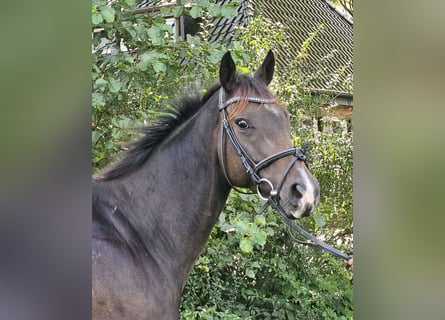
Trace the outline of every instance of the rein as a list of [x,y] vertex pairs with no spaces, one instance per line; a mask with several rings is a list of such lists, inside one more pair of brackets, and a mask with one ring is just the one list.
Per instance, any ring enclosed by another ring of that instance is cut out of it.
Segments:
[[[232,104],[244,100],[255,103],[262,104],[273,104],[277,101],[274,99],[265,99],[258,97],[248,97],[234,96],[223,103],[224,94],[224,90],[221,86],[219,93],[219,100],[218,107],[219,111],[222,115],[222,130],[224,131],[221,135],[221,162],[224,175],[230,186],[239,192],[242,192],[233,185],[228,176],[225,168],[223,152],[224,138],[224,133],[228,136],[237,153],[240,158],[243,165],[256,185],[258,197],[267,202],[261,208],[258,214],[262,214],[269,205],[278,212],[283,220],[289,228],[296,231],[310,241],[302,241],[294,238],[298,243],[318,247],[338,257],[348,260],[352,257],[320,240],[288,218],[285,213],[279,202],[279,196],[281,189],[288,174],[291,169],[298,160],[306,162],[306,158],[301,148],[295,146],[276,153],[256,163],[242,147],[231,126],[227,115],[226,108]],[[285,170],[275,190],[271,181],[258,175],[261,170],[280,158],[291,156],[292,154],[293,158]],[[262,183],[266,183],[271,189],[269,196],[264,196],[261,192],[259,188]]]

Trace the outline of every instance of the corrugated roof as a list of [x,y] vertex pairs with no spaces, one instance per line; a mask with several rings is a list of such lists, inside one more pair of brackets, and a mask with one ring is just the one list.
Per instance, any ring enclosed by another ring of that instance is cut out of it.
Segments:
[[156,4],[157,6],[167,4],[176,3],[176,0],[141,0],[143,1],[138,1],[137,5],[136,3],[136,8],[154,7]]
[[[296,41],[290,41],[286,49],[280,52],[279,66],[285,69],[298,54],[302,44],[311,34],[320,28],[308,50],[309,55],[307,63],[307,69],[309,73],[322,67],[325,69],[325,73],[316,78],[312,89],[343,92],[345,91],[341,85],[346,79],[347,75],[352,75],[353,71],[353,28],[352,23],[324,0],[277,0],[273,1],[261,0],[254,0],[255,5],[255,9],[261,11],[264,16],[274,21],[282,23],[287,29],[288,36]],[[342,67],[347,67],[344,73],[334,84],[329,77]]]
[[[238,15],[232,18],[226,18],[214,19],[210,22],[212,26],[209,31],[210,36],[209,41],[216,41],[229,44],[233,41],[234,35],[234,31],[236,26],[246,26],[253,14],[252,5],[251,1],[239,1],[240,3],[237,7]],[[215,2],[221,5],[226,4],[233,2],[232,0],[221,0]]]

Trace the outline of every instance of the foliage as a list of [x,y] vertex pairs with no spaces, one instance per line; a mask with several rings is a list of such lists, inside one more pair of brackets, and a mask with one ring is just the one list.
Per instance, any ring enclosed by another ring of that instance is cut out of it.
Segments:
[[[351,273],[344,268],[344,263],[326,254],[295,244],[286,232],[279,216],[270,209],[262,216],[256,216],[255,212],[261,203],[256,196],[232,193],[216,227],[213,231],[205,253],[198,260],[185,288],[182,305],[182,319],[189,319],[226,319],[352,319],[352,300]],[[224,317],[221,316],[220,312],[224,312]]]
[[[207,0],[193,1],[181,1],[175,8],[162,8],[162,14],[152,15],[145,13],[135,14],[136,0],[116,0],[110,4],[105,0],[93,0],[92,11],[93,34],[92,99],[92,123],[93,167],[95,172],[114,160],[114,156],[123,149],[122,142],[134,138],[134,132],[130,129],[144,124],[144,120],[149,119],[158,114],[161,105],[165,105],[173,97],[178,96],[178,88],[183,88],[185,83],[207,86],[214,80],[220,59],[227,49],[223,44],[205,42],[208,19],[212,17],[232,17],[236,12],[234,3],[220,6]],[[187,13],[193,17],[201,16],[201,33],[193,36],[189,34],[186,39],[175,36],[172,27],[166,23],[166,16],[177,17]]]
[[[255,215],[262,202],[254,195],[246,195],[232,192],[204,251],[197,262],[184,289],[181,306],[181,319],[352,319],[352,274],[343,261],[314,249],[296,244],[288,233],[278,214],[269,209],[261,216]],[[115,160],[115,155],[124,148],[120,143],[135,137],[130,128],[139,126],[159,113],[160,107],[179,94],[178,89],[189,83],[205,88],[216,79],[220,59],[227,49],[224,45],[205,41],[210,17],[232,16],[236,13],[233,4],[218,6],[212,0],[178,1],[178,7],[164,8],[161,15],[134,14],[135,0],[117,0],[110,5],[104,0],[93,0],[92,13],[93,31],[93,109],[92,116],[93,172]],[[321,186],[321,202],[312,218],[299,221],[300,225],[315,233],[321,238],[345,251],[352,247],[352,133],[342,129],[338,121],[331,117],[332,109],[328,108],[322,113],[319,105],[328,104],[334,97],[329,94],[313,94],[310,86],[318,74],[308,74],[305,65],[311,40],[318,35],[316,30],[302,46],[299,55],[288,69],[278,71],[271,87],[291,114],[291,124],[295,144],[303,147],[306,151],[311,172],[317,177]],[[232,44],[231,51],[237,65],[242,72],[256,69],[269,49],[286,46],[289,40],[282,26],[262,17],[251,21],[248,26],[237,31],[237,40]],[[168,14],[177,17],[185,13],[200,19],[202,26],[200,33],[185,39],[175,37],[165,18]],[[324,127],[333,126],[333,131],[319,131],[316,120],[324,116]],[[319,73],[324,73],[320,64]]]

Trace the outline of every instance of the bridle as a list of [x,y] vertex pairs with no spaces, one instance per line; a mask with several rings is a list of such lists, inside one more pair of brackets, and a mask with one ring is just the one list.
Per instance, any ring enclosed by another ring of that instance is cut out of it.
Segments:
[[[221,146],[220,144],[221,156],[220,154],[224,174],[230,186],[235,189],[235,187],[228,176],[225,168],[224,159],[222,155],[224,146],[224,133],[228,136],[237,153],[240,158],[243,165],[257,187],[257,193],[261,199],[266,200],[271,196],[278,197],[285,179],[290,170],[297,160],[305,161],[306,158],[301,148],[295,146],[276,153],[258,162],[255,162],[244,149],[240,143],[228,119],[226,108],[230,105],[243,100],[260,104],[273,104],[277,101],[274,99],[266,99],[258,97],[248,97],[234,96],[223,103],[224,90],[221,86],[219,93],[219,102],[218,107],[219,111],[222,115],[223,133],[221,136]],[[291,155],[294,156],[285,171],[275,190],[271,181],[265,178],[261,178],[259,174],[261,170],[277,160]],[[258,187],[263,183],[268,184],[271,190],[269,196],[264,196]]]
[[[254,183],[255,183],[258,195],[261,199],[266,201],[258,213],[262,214],[269,205],[278,212],[288,227],[296,231],[310,241],[301,241],[294,238],[298,243],[307,245],[316,246],[332,254],[347,260],[352,257],[331,246],[323,242],[296,224],[287,217],[280,203],[280,193],[285,180],[291,169],[298,160],[306,162],[306,157],[302,149],[296,146],[279,152],[267,157],[259,162],[255,162],[244,149],[240,143],[228,119],[226,108],[229,106],[242,100],[259,104],[272,104],[276,103],[276,99],[266,99],[259,97],[249,97],[234,96],[224,102],[224,90],[222,86],[219,91],[219,96],[218,109],[222,116],[222,128],[220,150],[220,158],[224,176],[231,187],[238,191],[229,178],[225,167],[223,150],[224,148],[224,138],[226,134],[241,160],[244,167]],[[260,177],[260,171],[279,159],[290,156],[293,156],[285,170],[275,189],[270,180]],[[270,188],[270,192],[268,196],[261,194],[260,185],[265,182]]]

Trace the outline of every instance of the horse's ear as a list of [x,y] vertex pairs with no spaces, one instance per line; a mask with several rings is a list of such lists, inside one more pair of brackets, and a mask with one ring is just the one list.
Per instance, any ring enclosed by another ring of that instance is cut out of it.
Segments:
[[221,62],[219,74],[220,78],[220,82],[222,86],[226,91],[227,92],[231,92],[234,88],[236,80],[236,67],[234,62],[229,51],[223,55]]
[[259,79],[263,81],[266,85],[269,85],[272,80],[274,72],[275,60],[274,54],[273,53],[270,49],[265,59],[262,64],[255,73],[254,77]]

